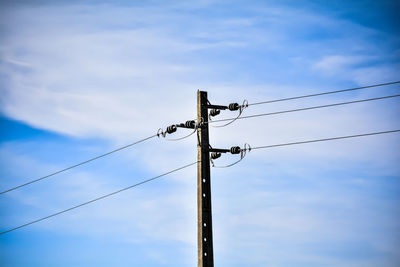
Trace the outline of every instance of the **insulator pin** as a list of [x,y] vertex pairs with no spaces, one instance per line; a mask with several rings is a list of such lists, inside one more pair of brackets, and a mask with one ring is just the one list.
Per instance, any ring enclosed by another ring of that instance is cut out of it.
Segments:
[[210,112],[210,116],[218,116],[216,115],[220,114],[220,110],[218,109],[212,109]]
[[166,130],[167,133],[170,134],[176,131],[177,129],[176,125],[170,125],[172,126],[168,126]]
[[238,146],[234,146],[233,148],[232,146],[230,150],[231,154],[239,154],[241,152],[241,148]]
[[212,151],[211,156],[212,159],[216,159],[220,157],[221,157],[221,153],[219,152],[213,152]]
[[238,110],[240,107],[238,103],[231,103],[230,105],[229,103],[228,109],[232,111]]
[[185,126],[186,128],[190,128],[194,129],[196,124],[194,120],[190,120],[185,122]]

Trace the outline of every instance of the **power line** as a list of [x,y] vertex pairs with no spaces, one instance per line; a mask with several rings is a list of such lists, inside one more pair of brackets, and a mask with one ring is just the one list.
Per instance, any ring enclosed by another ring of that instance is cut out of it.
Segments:
[[266,113],[244,116],[236,118],[231,118],[216,120],[210,121],[207,123],[211,123],[227,121],[237,119],[237,120],[242,119],[265,116],[281,114],[295,112],[309,110],[322,108],[331,107],[350,104],[359,103],[363,102],[379,100],[391,98],[398,97],[400,96],[400,94],[396,94],[398,95],[393,95],[381,97],[372,98],[360,100],[345,102],[331,104],[316,106],[309,107],[282,111]]
[[307,95],[298,96],[294,97],[284,98],[266,101],[251,103],[247,105],[251,106],[254,105],[267,104],[277,102],[292,100],[304,98],[319,96],[324,95],[339,93],[344,92],[352,91],[370,88],[384,86],[396,84],[400,83],[400,81],[396,81],[392,82],[386,83],[372,85],[360,87],[353,88],[340,90],[325,92]]
[[50,177],[74,168],[88,163],[111,154],[122,150],[140,143],[155,137],[158,135],[153,135],[151,136],[150,136],[135,142],[116,149],[106,153],[87,160],[68,167],[66,168],[38,178],[25,183],[11,188],[4,191],[0,192],[0,194],[3,194],[20,188],[39,181]]
[[368,136],[391,133],[400,132],[400,129],[396,130],[393,130],[377,132],[360,134],[354,135],[344,136],[319,139],[302,141],[287,143],[269,145],[263,146],[251,147],[251,150],[260,149],[270,148],[286,146],[302,144],[319,142],[335,140],[360,137]]
[[181,167],[180,167],[162,174],[154,177],[135,184],[124,188],[105,195],[99,197],[89,201],[83,203],[72,207],[41,218],[30,222],[10,229],[2,232],[0,232],[0,235],[2,235],[13,231],[27,226],[36,223],[50,218],[61,214],[72,210],[89,204],[94,202],[108,197],[114,195],[132,188],[143,184],[162,177],[172,173],[183,169],[193,165],[197,163],[197,161]]

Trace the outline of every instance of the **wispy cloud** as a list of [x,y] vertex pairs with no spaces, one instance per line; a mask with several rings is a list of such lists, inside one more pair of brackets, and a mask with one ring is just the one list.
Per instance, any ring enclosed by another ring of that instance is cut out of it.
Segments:
[[[238,92],[245,93],[248,98],[256,93],[245,81],[247,77],[241,75],[242,69],[234,59],[231,67],[223,61],[224,49],[229,49],[240,58],[241,54],[246,55],[243,60],[256,54],[247,49],[259,49],[275,42],[280,46],[273,48],[281,57],[288,53],[294,55],[296,50],[288,49],[293,40],[288,34],[282,39],[281,34],[299,26],[281,22],[293,17],[306,23],[303,28],[308,30],[313,24],[320,23],[322,28],[335,29],[334,20],[301,11],[295,11],[289,8],[267,9],[265,13],[274,17],[274,23],[265,27],[263,12],[258,11],[255,19],[249,16],[232,18],[211,16],[205,21],[196,16],[179,15],[179,10],[138,7],[123,8],[104,5],[94,9],[90,6],[61,6],[34,7],[12,10],[8,12],[15,22],[14,31],[6,36],[2,43],[3,73],[8,77],[3,83],[3,90],[7,92],[2,108],[7,115],[41,128],[77,136],[102,135],[106,137],[119,138],[137,133],[144,134],[142,127],[130,128],[131,123],[143,125],[148,117],[154,118],[154,123],[157,127],[166,121],[171,122],[181,114],[195,114],[187,99],[193,99],[197,88],[205,88],[228,96]],[[360,68],[354,65],[365,62],[365,58],[356,52],[348,55],[332,54],[325,55],[314,52],[319,61],[309,62],[300,59],[297,64],[311,64],[309,68],[332,76],[338,75],[345,79],[364,83],[372,68]],[[377,75],[376,80],[394,76],[394,69],[391,65],[374,67],[373,71],[382,75]],[[193,25],[194,31],[189,31],[181,26],[183,22]],[[333,42],[333,37],[325,41],[318,40],[320,47]],[[308,39],[295,44],[303,51]],[[236,72],[236,78],[223,81],[231,72]],[[340,20],[340,26],[358,27]],[[391,69],[391,75],[383,75],[387,69]],[[23,24],[29,24],[30,28],[22,28]],[[353,38],[364,38],[364,33]],[[279,76],[283,71],[274,70]]]
[[[2,28],[4,38],[0,41],[1,111],[8,117],[42,129],[68,136],[62,138],[102,137],[105,149],[156,133],[157,128],[196,117],[196,89],[208,90],[212,103],[223,104],[248,98],[250,102],[391,80],[396,78],[398,61],[397,37],[360,25],[349,19],[304,8],[289,7],[272,3],[237,7],[212,1],[197,3],[144,4],[135,6],[50,4],[39,6],[9,6],[3,10],[3,21],[9,28]],[[326,264],[330,266],[372,266],[380,261],[365,256],[365,251],[378,258],[383,254],[395,261],[398,242],[390,236],[397,231],[398,210],[393,204],[399,198],[394,191],[399,186],[394,177],[398,174],[398,136],[385,136],[348,142],[251,152],[240,164],[230,169],[213,170],[213,184],[215,220],[215,242],[219,263],[234,267],[229,258],[259,266],[309,266]],[[149,240],[180,243],[180,248],[189,247],[195,251],[196,241],[196,178],[192,170],[166,178],[169,182],[126,193],[63,216],[60,220],[49,221],[35,227],[52,231],[64,230],[78,235],[115,237],[131,244],[146,244]],[[196,136],[181,142],[168,142],[162,139],[155,140],[127,151],[116,159],[70,173],[69,178],[43,184],[34,189],[12,195],[11,199],[34,210],[19,217],[20,223],[40,213],[44,215],[133,183],[140,178],[151,177],[182,163],[195,161]],[[254,146],[398,128],[397,99],[351,106],[257,119],[242,120],[228,127],[211,130],[214,147],[227,147],[247,142]],[[59,147],[50,145],[44,150],[43,143],[17,143],[1,145],[0,156],[8,161],[3,166],[7,177],[31,177],[30,169],[39,174],[60,166],[44,164]],[[245,110],[245,115],[349,100],[350,95],[338,95],[314,100],[254,107]],[[68,160],[89,157],[98,152],[65,143],[62,148],[71,147],[79,152],[68,153]],[[172,259],[149,246],[146,250],[149,257],[163,264]],[[356,92],[358,98],[380,95],[383,91]],[[5,215],[8,224],[13,224],[17,214],[10,211]],[[44,155],[35,161],[33,151],[40,151]],[[223,157],[220,162],[230,162],[233,157]],[[348,261],[346,250],[351,250],[352,260]],[[233,113],[226,112],[220,116],[232,117]],[[292,256],[286,263],[287,252]]]

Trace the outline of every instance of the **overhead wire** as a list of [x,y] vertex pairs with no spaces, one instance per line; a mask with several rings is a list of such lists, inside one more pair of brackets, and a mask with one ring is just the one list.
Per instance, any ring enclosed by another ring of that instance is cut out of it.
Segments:
[[[393,95],[345,102],[317,106],[288,110],[244,116],[239,116],[235,118],[222,119],[205,122],[203,123],[210,123],[228,121],[233,121],[241,119],[288,113],[309,110],[344,105],[364,102],[399,97],[400,94]],[[103,154],[84,161],[60,170],[38,178],[25,183],[0,192],[0,194],[3,194],[31,184],[58,174],[77,167],[127,148],[160,135],[158,134],[153,135],[124,146]],[[177,171],[195,164],[196,162],[190,164],[144,181],[117,191],[111,193],[92,200],[73,207],[53,214],[31,222],[11,229],[0,233],[0,235],[4,234],[29,225],[52,217],[77,208],[91,203],[126,190],[139,185],[161,177],[173,172]],[[264,104],[285,101],[304,98],[338,93],[358,90],[375,87],[391,85],[400,83],[400,81],[393,81],[395,82],[383,83],[360,87],[346,89],[312,94],[266,101],[258,102],[247,104],[247,106],[259,105]],[[276,147],[309,143],[358,137],[389,133],[399,132],[400,130],[388,131],[371,133],[348,136],[335,137],[322,139],[303,141],[288,143],[248,148],[248,150],[253,149],[259,149]],[[176,139],[179,140],[185,138],[193,134],[196,130],[195,128],[194,132],[182,138]]]
[[304,95],[293,97],[284,98],[259,102],[251,103],[248,104],[248,106],[266,104],[284,101],[299,99],[324,95],[339,93],[351,91],[359,90],[376,87],[391,85],[400,83],[400,81],[396,81],[392,82],[377,84],[359,87],[352,88],[340,90],[324,92],[306,95]]
[[400,128],[396,130],[392,130],[376,132],[359,134],[353,135],[344,136],[334,137],[319,139],[300,141],[285,143],[277,144],[261,146],[251,147],[249,150],[263,149],[270,148],[286,146],[303,144],[328,141],[336,140],[353,138],[369,136],[384,134],[399,132],[400,132]]
[[148,140],[157,136],[157,134],[150,136],[137,141],[111,151],[95,157],[89,159],[71,166],[38,178],[22,184],[8,189],[0,192],[0,195],[23,187],[42,180],[61,173],[66,171],[77,167],[106,156],[130,147]]
[[130,186],[121,189],[107,194],[88,201],[72,207],[52,214],[41,218],[21,225],[7,230],[2,232],[0,232],[0,235],[2,235],[30,225],[50,218],[67,212],[100,200],[111,196],[127,190],[138,186],[143,184],[170,174],[186,168],[198,163],[198,161],[191,163],[175,169],[154,177],[145,180]]
[[219,168],[225,168],[230,167],[240,162],[247,154],[249,152],[253,150],[279,147],[304,144],[320,142],[337,140],[361,137],[377,135],[383,134],[387,134],[391,133],[400,132],[400,128],[395,130],[381,131],[380,132],[364,133],[360,134],[343,136],[318,139],[309,140],[292,142],[288,143],[274,144],[270,145],[260,146],[253,147],[246,143],[242,149],[240,149],[241,154],[241,158],[233,163],[225,166],[215,166],[213,159],[209,159],[212,165],[212,167]]
[[[213,126],[211,127],[218,128],[225,127],[231,124],[237,120],[242,114],[245,108],[246,109],[249,105],[247,100],[244,100],[242,104],[241,106],[240,104],[238,111],[239,111],[237,117],[236,117],[229,122],[222,125],[219,125]],[[209,121],[212,121],[211,116],[209,116]]]
[[[246,99],[242,106],[246,108],[250,106],[257,105],[272,103],[291,100],[299,99],[318,96],[338,93],[352,91],[359,90],[376,87],[391,85],[400,83],[400,81],[395,81],[391,82],[370,85],[359,87],[352,88],[333,91],[324,92],[312,94],[285,98],[271,100],[252,103],[248,103]],[[315,107],[295,110],[286,111],[268,114],[262,114],[254,116],[253,115],[242,117],[242,109],[237,117],[233,118],[229,118],[217,120],[211,120],[211,117],[208,122],[204,122],[210,124],[216,122],[231,121],[223,125],[217,126],[211,126],[216,128],[220,127],[224,127],[230,124],[239,119],[260,116],[273,115],[283,113],[312,109],[332,106],[348,104],[362,102],[394,97],[396,96],[389,96],[387,97],[370,99],[358,101],[352,101],[348,103],[341,103],[330,105],[326,105],[319,107],[320,106]],[[247,104],[244,106],[245,102]]]
[[191,136],[195,133],[196,133],[197,129],[196,127],[192,132],[184,136],[177,138],[170,139],[166,138],[165,140],[170,141],[179,141],[187,138]]
[[400,94],[395,94],[397,95],[392,95],[372,98],[359,100],[344,102],[337,103],[324,105],[314,106],[303,108],[288,110],[279,111],[275,112],[265,113],[251,115],[243,116],[236,118],[231,118],[215,120],[207,122],[208,123],[213,123],[218,122],[229,121],[234,119],[236,120],[245,119],[264,116],[276,115],[280,114],[296,112],[310,110],[324,108],[338,106],[352,104],[371,101],[386,99],[398,97],[400,96]]

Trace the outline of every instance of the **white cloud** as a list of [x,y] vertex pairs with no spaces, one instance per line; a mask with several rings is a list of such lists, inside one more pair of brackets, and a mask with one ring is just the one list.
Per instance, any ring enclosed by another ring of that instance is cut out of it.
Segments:
[[[173,8],[164,10],[155,8],[135,7],[123,8],[106,5],[93,10],[91,6],[45,6],[38,8],[26,8],[10,11],[15,22],[14,31],[2,40],[1,52],[3,60],[2,71],[8,78],[3,87],[7,97],[3,100],[2,109],[8,116],[37,127],[75,136],[100,136],[119,141],[129,141],[132,136],[145,135],[154,132],[160,127],[173,122],[178,118],[188,119],[195,116],[195,93],[198,88],[206,89],[223,99],[228,95],[245,95],[256,99],[258,89],[245,81],[233,86],[237,79],[226,82],[215,78],[218,73],[228,71],[230,67],[220,60],[207,63],[198,60],[198,53],[214,53],[232,46],[251,47],[256,45],[268,46],[277,41],[283,49],[288,41],[274,34],[290,26],[277,22],[266,30],[261,28],[263,17],[213,18],[204,22],[182,14],[178,16]],[[313,65],[313,69],[332,75],[348,73],[347,78],[362,83],[373,69],[357,69],[348,71],[356,64],[365,62],[365,57],[354,55],[345,56],[337,54],[324,56]],[[332,19],[327,19],[304,12],[272,8],[257,11],[273,13],[278,20],[285,14],[291,17],[293,12],[310,24],[321,22],[327,27],[333,27]],[[184,21],[194,26],[195,31],[189,31],[179,25]],[[379,67],[376,80],[385,76]],[[29,28],[20,27],[26,23],[31,24]],[[264,93],[268,86],[262,85]],[[275,87],[270,92],[277,92]]]
[[327,56],[323,57],[320,61],[316,62],[313,68],[317,70],[323,71],[331,75],[336,74],[343,72],[350,67],[351,67],[361,62],[365,61],[365,59],[350,56],[336,55],[330,55],[332,56]]
[[396,81],[398,78],[397,68],[399,67],[397,63],[375,63],[380,60],[378,56],[363,56],[341,55],[327,55],[329,56],[324,56],[313,64],[312,69],[317,72],[318,72],[327,77],[344,77],[357,83],[357,84],[366,85],[377,83],[376,81]]
[[[251,51],[275,51],[280,58],[296,58],[297,73],[307,70],[329,76],[342,75],[341,79],[359,84],[395,77],[393,65],[384,63],[371,68],[363,65],[375,59],[353,50],[343,54],[342,46],[330,53],[323,49],[329,42],[308,45],[307,40],[293,43],[296,38],[289,35],[289,30],[304,28],[296,22],[303,20],[307,26],[320,24],[329,29],[335,26],[336,20],[290,9],[271,8],[266,11],[270,16],[251,18],[210,18],[206,21],[179,13],[180,6],[164,10],[157,8],[120,8],[107,5],[94,9],[89,6],[55,6],[15,10],[11,12],[16,27],[1,42],[1,71],[7,78],[3,83],[2,111],[8,116],[39,128],[77,137],[102,137],[121,144],[155,133],[157,128],[196,117],[196,89],[207,89],[213,104],[226,104],[246,98],[254,101],[301,94],[312,90],[292,80],[293,86],[267,84],[241,75],[244,69],[251,67]],[[325,208],[354,204],[347,212],[352,213],[359,203],[347,194],[345,199],[328,200],[324,194],[338,193],[335,188],[312,196],[289,187],[275,193],[259,181],[269,176],[246,168],[263,165],[261,172],[268,171],[302,179],[310,179],[317,183],[319,174],[373,166],[378,176],[398,174],[397,137],[366,137],[356,142],[335,143],[251,152],[240,164],[243,173],[236,173],[239,168],[223,169],[224,177],[215,168],[215,207],[216,247],[228,256],[239,249],[262,261],[274,255],[263,253],[269,249],[281,256],[278,247],[291,247],[289,240],[310,241],[312,233],[329,240],[345,240],[355,226],[346,225],[346,221],[339,221],[344,228],[331,231],[340,216],[319,214]],[[176,188],[158,195],[143,188],[66,215],[64,219],[37,225],[46,229],[63,229],[88,235],[114,234],[124,236],[130,242],[142,243],[144,239],[175,241],[194,247],[196,243],[195,186],[194,171],[167,177]],[[254,146],[396,128],[398,111],[394,108],[380,109],[371,103],[345,107],[272,117],[239,121],[228,127],[211,130],[214,147],[227,147],[247,142]],[[47,194],[33,200],[29,193],[15,196],[22,202],[35,206],[44,214],[58,209],[60,204],[68,206],[71,200],[86,200],[90,196],[112,191],[121,181],[82,170]],[[183,163],[195,161],[195,136],[182,142],[151,141],[144,147],[137,146],[122,156],[122,160],[138,162],[144,170],[157,174]],[[245,115],[323,103],[319,100],[254,107],[245,111]],[[354,36],[355,42],[365,43],[366,28],[362,34]],[[3,153],[9,162],[20,159],[21,155]],[[27,170],[41,164],[25,159],[24,165]],[[245,67],[230,66],[230,58],[237,58]],[[271,74],[261,68],[261,76],[279,73],[287,78],[287,69]],[[297,259],[312,258],[320,263],[327,258],[313,258],[312,252],[303,258],[297,253]],[[329,97],[327,102],[344,101],[348,96]],[[271,69],[280,69],[279,62],[272,59]],[[340,20],[340,27],[359,28]],[[274,246],[265,242],[266,237],[281,245]],[[360,177],[351,177],[351,183],[359,184]],[[57,197],[57,201],[47,204],[47,197]],[[312,50],[313,54],[308,57],[297,55]],[[230,244],[231,251],[224,250],[221,244]],[[233,158],[227,154],[223,160],[229,163]],[[163,263],[164,257],[149,253]],[[385,247],[385,238],[376,245]],[[311,81],[316,92],[321,88]],[[358,93],[361,98],[371,93]],[[60,187],[68,191],[60,195]],[[176,135],[183,135],[185,131],[179,130]],[[246,183],[237,183],[242,179],[247,179]],[[180,216],[171,217],[171,211]],[[293,45],[302,50],[290,49]],[[341,41],[349,41],[345,35]]]

